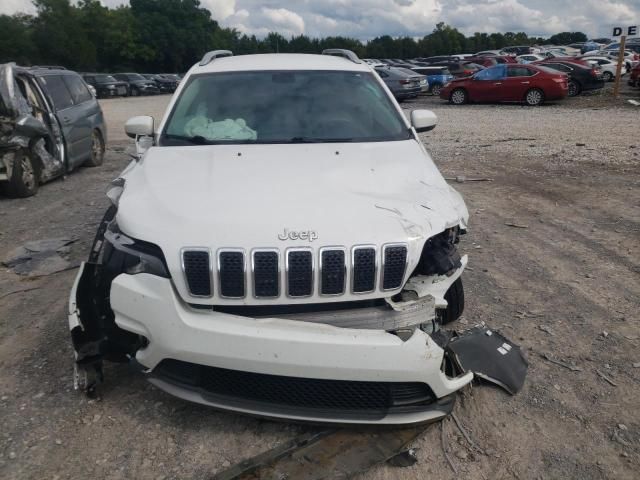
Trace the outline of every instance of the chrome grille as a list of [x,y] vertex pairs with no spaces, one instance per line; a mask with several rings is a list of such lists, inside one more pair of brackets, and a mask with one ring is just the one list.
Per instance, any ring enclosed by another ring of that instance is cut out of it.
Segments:
[[339,295],[344,294],[345,288],[346,273],[345,252],[344,248],[325,247],[320,250],[320,290],[322,295]]
[[287,294],[291,297],[304,297],[311,296],[313,292],[313,281],[314,277],[313,260],[313,252],[309,249],[289,249],[287,252],[286,266],[287,274]]
[[407,249],[405,245],[397,244],[386,244],[383,249],[383,269],[382,290],[391,290],[399,288],[402,284],[406,267],[407,253]]
[[188,288],[191,295],[195,297],[211,297],[212,295],[210,254],[208,249],[197,248],[191,249],[182,249],[182,266],[186,279]]
[[[374,245],[357,245],[350,249],[340,246],[323,247],[317,250],[308,247],[290,248],[282,252],[276,248],[256,248],[247,256],[243,249],[223,248],[218,250],[216,257],[212,258],[208,248],[191,247],[182,249],[182,264],[189,296],[209,298],[214,294],[214,275],[216,279],[217,297],[229,299],[241,299],[250,294],[259,299],[279,298],[284,295],[291,298],[303,298],[313,296],[315,288],[320,296],[338,296],[346,293],[363,294],[379,291],[393,291],[402,287],[407,268],[408,250],[405,243],[389,243],[379,249]],[[247,263],[251,264],[247,272]]]
[[279,261],[279,254],[277,250],[254,250],[252,260],[253,283],[254,295],[257,298],[271,298],[278,297],[280,292],[279,285],[280,274]]
[[245,270],[244,250],[225,249],[218,252],[218,262],[219,284],[220,296],[228,298],[243,298],[245,295]]
[[375,247],[365,246],[353,247],[352,256],[352,291],[355,293],[365,293],[372,292],[375,288],[377,264],[376,263],[376,252]]

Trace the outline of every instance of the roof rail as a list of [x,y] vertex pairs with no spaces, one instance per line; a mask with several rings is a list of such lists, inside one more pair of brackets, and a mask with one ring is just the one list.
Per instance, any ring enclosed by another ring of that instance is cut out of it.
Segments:
[[354,52],[350,50],[344,49],[326,49],[322,51],[322,55],[327,55],[338,56],[343,57],[353,62],[358,64],[363,63]]
[[217,58],[233,56],[232,52],[228,50],[216,50],[205,53],[202,59],[199,64],[200,66],[204,66],[208,64]]
[[48,65],[35,65],[28,68],[33,69],[48,69],[63,70],[67,70],[64,66]]

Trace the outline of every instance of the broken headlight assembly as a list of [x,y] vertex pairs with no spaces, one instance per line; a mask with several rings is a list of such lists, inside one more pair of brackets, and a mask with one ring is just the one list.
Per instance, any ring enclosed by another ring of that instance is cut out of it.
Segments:
[[151,243],[131,238],[119,231],[114,219],[104,235],[105,242],[103,256],[103,263],[107,268],[132,275],[145,273],[165,278],[170,278],[170,276],[164,255],[160,247]]
[[416,269],[416,273],[422,275],[449,275],[461,266],[461,258],[457,250],[456,245],[459,241],[459,235],[465,233],[465,231],[456,226],[445,230],[439,234],[432,237],[426,241],[423,250],[420,261]]

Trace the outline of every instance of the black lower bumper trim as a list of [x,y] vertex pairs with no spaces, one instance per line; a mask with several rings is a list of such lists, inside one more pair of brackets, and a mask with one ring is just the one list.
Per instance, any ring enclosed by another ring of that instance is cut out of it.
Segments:
[[278,376],[210,367],[168,359],[161,362],[153,371],[151,376],[178,388],[198,393],[206,403],[250,411],[281,416],[341,419],[347,420],[376,421],[392,414],[441,411],[444,416],[453,408],[454,396],[437,399],[427,384],[416,382],[383,382],[331,380]]

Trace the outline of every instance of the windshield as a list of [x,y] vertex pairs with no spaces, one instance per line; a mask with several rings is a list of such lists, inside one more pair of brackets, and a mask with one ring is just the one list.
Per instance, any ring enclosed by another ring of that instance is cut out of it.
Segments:
[[411,138],[410,130],[372,73],[362,72],[326,71],[248,71],[197,75],[192,76],[177,100],[159,140],[160,145],[267,143],[355,142],[405,140]]
[[145,79],[142,75],[138,74],[127,74],[127,78],[130,80],[134,81],[139,80],[145,80]]
[[117,81],[113,76],[109,75],[96,75],[94,80],[98,83],[108,83],[117,82]]

